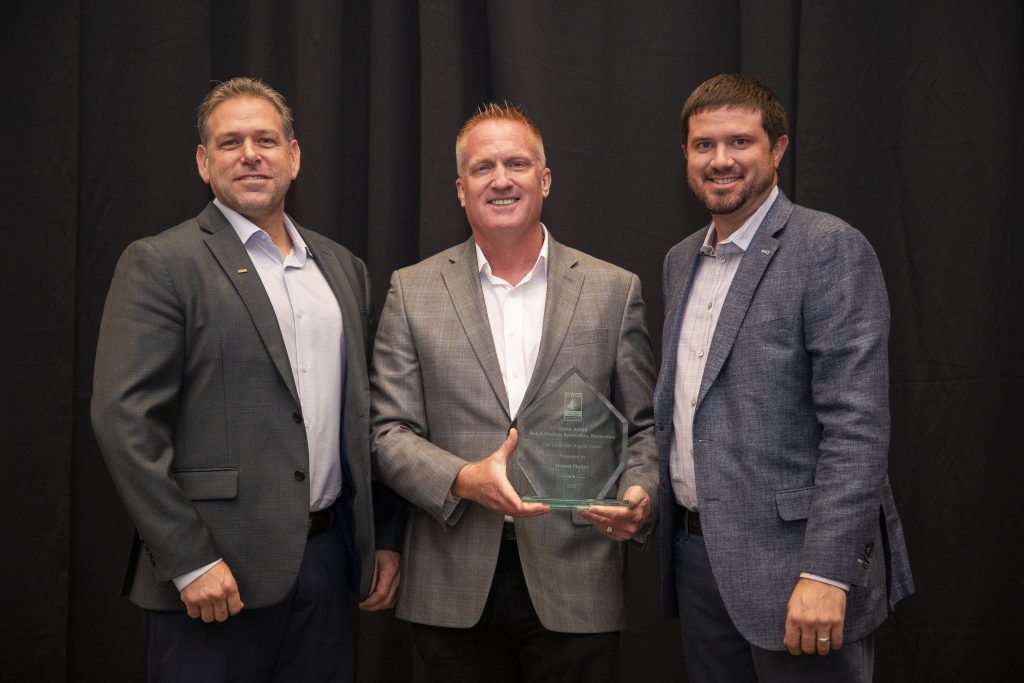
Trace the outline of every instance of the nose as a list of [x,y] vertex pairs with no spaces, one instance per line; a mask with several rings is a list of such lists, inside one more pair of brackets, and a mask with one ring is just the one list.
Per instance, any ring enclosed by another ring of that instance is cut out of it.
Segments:
[[511,182],[508,174],[503,166],[499,164],[496,166],[492,177],[491,184],[495,189],[502,189],[510,186]]
[[717,144],[715,148],[711,161],[712,166],[715,168],[726,168],[732,165],[733,161],[727,145],[725,144]]
[[254,145],[252,140],[246,139],[242,144],[241,148],[242,160],[245,163],[254,163],[259,160],[259,153],[257,147]]

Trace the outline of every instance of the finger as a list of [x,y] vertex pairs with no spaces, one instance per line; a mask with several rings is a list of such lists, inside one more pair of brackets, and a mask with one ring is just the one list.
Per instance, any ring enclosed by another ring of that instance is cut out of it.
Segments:
[[783,643],[787,650],[792,655],[800,655],[800,633],[799,629],[787,624],[786,634]]
[[803,628],[805,629],[801,629],[800,642],[800,649],[805,654],[812,654],[817,651],[816,634],[815,630]]
[[499,448],[496,453],[500,453],[506,461],[508,459],[514,450],[518,439],[516,428],[511,428],[506,439]]
[[364,611],[375,611],[382,608],[380,607],[385,599],[386,595],[378,591],[374,591],[363,601],[357,606]]
[[230,616],[235,616],[244,608],[244,604],[237,591],[228,597],[227,603],[228,611]]
[[377,589],[380,577],[380,566],[379,562],[375,561],[373,574],[370,587],[371,596]]
[[229,615],[227,600],[218,600],[213,604],[214,618],[219,622],[226,621]]
[[189,617],[193,619],[199,618],[201,615],[201,611],[196,605],[192,604],[186,604],[187,609],[186,610]]
[[200,606],[201,613],[201,617],[202,621],[206,623],[210,623],[215,620],[215,616],[214,611],[212,606],[209,602],[205,602]]
[[831,650],[837,650],[841,648],[844,642],[844,621],[839,621],[838,623],[833,625],[831,631]]
[[816,641],[816,650],[818,655],[827,655],[831,650],[831,636],[826,632],[821,632],[816,635],[815,643]]

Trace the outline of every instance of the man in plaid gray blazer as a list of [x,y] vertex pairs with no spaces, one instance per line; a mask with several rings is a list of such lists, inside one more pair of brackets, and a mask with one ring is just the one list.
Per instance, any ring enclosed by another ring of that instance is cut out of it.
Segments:
[[[397,616],[413,622],[414,638],[433,681],[615,681],[618,667],[617,632],[623,628],[624,540],[647,541],[656,504],[657,474],[652,424],[653,361],[637,276],[559,244],[540,222],[541,206],[552,184],[539,131],[517,108],[489,105],[465,123],[456,142],[457,191],[473,232],[470,240],[394,274],[376,338],[371,378],[373,443],[378,477],[410,502]],[[518,436],[508,428],[515,417],[543,397],[575,366],[629,419],[627,466],[612,493],[633,503],[632,509],[603,506],[579,511],[551,510],[538,503],[524,503],[510,486],[505,470]]]

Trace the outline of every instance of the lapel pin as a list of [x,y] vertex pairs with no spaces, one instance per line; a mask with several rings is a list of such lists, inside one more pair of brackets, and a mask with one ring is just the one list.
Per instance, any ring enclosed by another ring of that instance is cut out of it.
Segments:
[[768,255],[772,252],[771,251],[767,249],[763,249],[760,251],[764,254]]
[[238,274],[244,274],[248,272],[248,269],[246,268],[241,268],[237,269],[237,271]]

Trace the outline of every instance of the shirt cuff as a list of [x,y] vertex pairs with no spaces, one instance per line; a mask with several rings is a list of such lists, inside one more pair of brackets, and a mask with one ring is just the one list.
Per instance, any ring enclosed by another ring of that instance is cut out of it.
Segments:
[[824,583],[841,589],[848,593],[850,588],[850,584],[830,579],[814,574],[806,572],[801,572],[799,577],[809,579]]
[[221,562],[223,558],[218,559],[197,569],[177,577],[173,578],[173,582],[180,593],[189,585],[217,564]]

